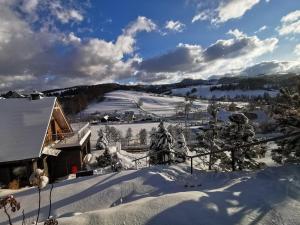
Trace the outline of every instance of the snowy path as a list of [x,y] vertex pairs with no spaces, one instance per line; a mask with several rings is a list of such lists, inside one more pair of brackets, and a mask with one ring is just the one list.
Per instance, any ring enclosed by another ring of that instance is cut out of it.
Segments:
[[[258,172],[245,172],[225,173],[203,172],[196,170],[193,176],[189,175],[187,165],[167,167],[154,167],[111,174],[94,176],[65,181],[56,184],[53,193],[53,215],[60,218],[59,224],[73,225],[80,224],[173,224],[191,224],[190,221],[196,221],[192,224],[248,224],[266,224],[275,218],[290,221],[300,221],[300,171],[299,166],[292,166],[268,168]],[[24,209],[29,222],[33,220],[36,213],[37,203],[37,193],[36,189],[31,188],[15,194]],[[42,220],[48,214],[48,199],[49,187],[42,192]],[[0,211],[0,225],[6,225],[4,213]],[[22,219],[20,213],[15,213],[14,221]],[[74,213],[82,212],[82,215],[71,217]]]

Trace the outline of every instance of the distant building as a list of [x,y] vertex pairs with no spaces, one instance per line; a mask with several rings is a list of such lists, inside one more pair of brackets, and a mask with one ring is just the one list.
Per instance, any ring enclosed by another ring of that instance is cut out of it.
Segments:
[[51,181],[82,169],[84,156],[90,152],[90,140],[91,132],[88,124],[84,125],[76,131],[73,130],[64,114],[60,105],[55,97],[47,97],[43,98],[36,93],[30,98],[20,98],[0,99],[0,172],[0,183],[7,185],[12,181],[18,181],[21,185],[27,185],[28,179],[30,175],[35,168],[39,168],[44,169]]

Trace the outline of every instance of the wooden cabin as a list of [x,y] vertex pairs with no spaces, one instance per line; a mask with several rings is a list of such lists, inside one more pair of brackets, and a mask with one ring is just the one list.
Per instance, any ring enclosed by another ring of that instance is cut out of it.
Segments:
[[21,186],[28,184],[28,179],[33,170],[37,168],[43,169],[49,177],[51,181],[83,169],[83,159],[86,154],[90,153],[90,141],[91,131],[88,123],[75,130],[71,127],[56,97],[48,97],[40,98],[35,95],[30,98],[22,98],[0,99],[0,184],[6,186],[13,181]]

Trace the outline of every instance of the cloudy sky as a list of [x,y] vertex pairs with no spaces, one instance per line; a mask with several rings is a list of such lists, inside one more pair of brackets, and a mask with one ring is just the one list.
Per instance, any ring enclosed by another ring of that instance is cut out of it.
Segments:
[[37,89],[41,90],[87,84],[93,84],[109,82],[132,83],[165,83],[179,81],[185,78],[207,78],[211,76],[237,74],[250,75],[300,71],[300,0],[150,0],[36,0],[0,0],[0,92],[12,89]]

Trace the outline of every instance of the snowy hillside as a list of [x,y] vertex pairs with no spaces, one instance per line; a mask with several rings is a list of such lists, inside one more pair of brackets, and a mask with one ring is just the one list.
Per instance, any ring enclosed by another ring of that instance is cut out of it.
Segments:
[[[229,96],[231,98],[233,98],[239,95],[240,96],[242,95],[251,97],[251,96],[255,97],[264,95],[264,93],[268,93],[269,95],[273,97],[277,95],[278,91],[257,90],[249,90],[245,91],[241,90],[230,90],[224,91],[218,90],[210,91],[211,85],[201,85],[197,86],[193,86],[185,88],[182,88],[172,89],[172,94],[175,95],[181,96],[185,96],[188,91],[192,94],[191,95],[210,99],[214,96],[217,98]],[[192,93],[191,92],[194,87],[195,88],[197,89],[196,92]]]
[[[183,97],[166,96],[134,91],[115,91],[109,93],[105,95],[105,100],[102,102],[92,104],[87,107],[88,108],[82,112],[89,114],[97,112],[112,112],[116,111],[120,113],[120,112],[129,111],[140,112],[142,111],[150,113],[161,116],[169,116],[175,114],[175,108],[176,104],[184,101]],[[206,110],[207,106],[208,105],[206,101],[195,101],[195,107]],[[138,108],[137,104],[140,100],[142,103],[141,109]]]
[[[140,170],[125,171],[104,175],[98,175],[66,181],[55,184],[53,195],[53,215],[60,218],[58,223],[62,225],[131,224],[201,224],[210,225],[222,224],[226,225],[239,224],[296,224],[300,219],[300,173],[299,166],[289,166],[268,168],[264,170],[255,172],[248,172],[222,173],[195,171],[194,175],[190,176],[188,164],[168,167],[157,166]],[[27,222],[33,221],[36,214],[38,196],[36,189],[31,188],[15,194],[26,214]],[[49,187],[42,191],[42,211],[41,220],[46,218],[48,211],[48,201]],[[2,210],[0,216],[0,225],[6,225],[6,218]],[[14,221],[20,221],[22,217],[20,213],[16,213],[12,216]]]

